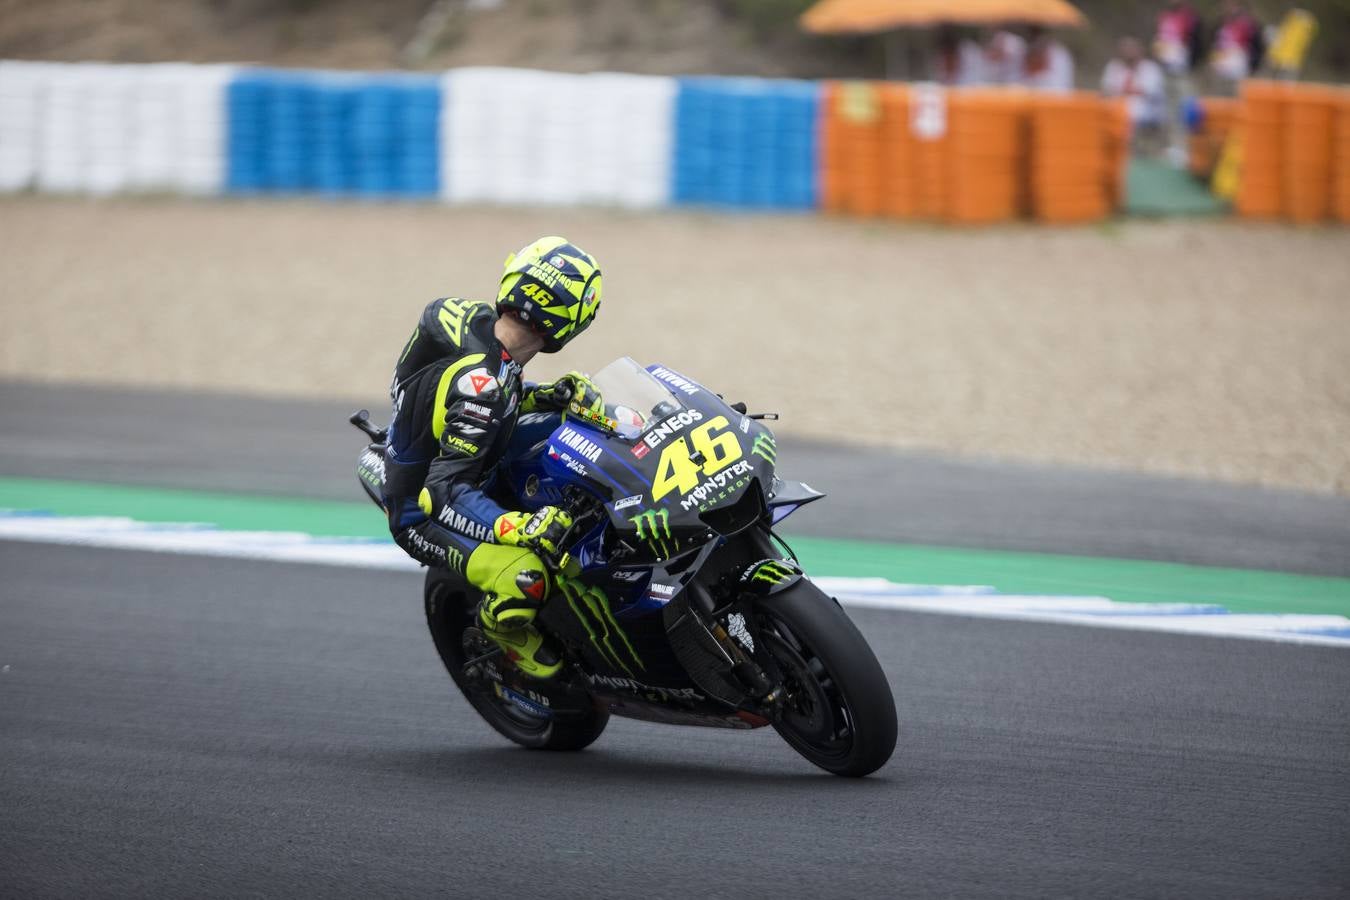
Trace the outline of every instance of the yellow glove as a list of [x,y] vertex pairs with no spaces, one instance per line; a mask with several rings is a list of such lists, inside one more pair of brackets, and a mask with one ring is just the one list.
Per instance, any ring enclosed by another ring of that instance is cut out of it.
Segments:
[[546,506],[535,512],[509,512],[499,516],[493,527],[498,543],[522,547],[552,557],[558,554],[563,534],[572,526],[572,519],[566,511],[552,506]]
[[524,411],[559,411],[570,409],[604,414],[604,403],[599,391],[584,373],[572,371],[552,383],[537,385],[531,393],[523,407]]

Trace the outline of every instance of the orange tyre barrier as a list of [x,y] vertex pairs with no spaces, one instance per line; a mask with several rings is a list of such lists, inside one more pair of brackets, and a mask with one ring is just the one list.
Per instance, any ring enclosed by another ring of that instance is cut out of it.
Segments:
[[983,224],[1010,221],[1029,214],[1048,222],[1072,223],[1105,219],[1122,201],[1129,146],[1129,124],[1126,104],[1085,93],[1051,97],[1007,89],[965,89],[942,91],[932,86],[869,82],[827,83],[821,116],[821,205],[828,211],[868,217],[938,220],[962,224]]
[[824,146],[824,203],[827,210],[863,216],[877,216],[882,210],[882,153],[881,124],[882,108],[876,84],[859,83],[833,83],[826,86]]
[[912,219],[918,216],[918,191],[916,171],[916,142],[910,129],[911,103],[907,85],[889,83],[879,86],[882,108],[880,125],[881,135],[883,177],[882,213],[890,217],[904,219]]
[[1249,218],[1276,218],[1283,210],[1282,122],[1283,108],[1288,86],[1281,83],[1251,80],[1243,84],[1238,122],[1241,142],[1241,176],[1234,206],[1239,214]]
[[1343,89],[1337,94],[1334,107],[1332,211],[1335,218],[1341,223],[1350,224],[1350,90]]
[[983,224],[1013,220],[1020,216],[1024,206],[1024,184],[1026,165],[1026,129],[1029,104],[1026,96],[1019,91],[955,91],[949,94],[946,148],[949,164],[945,216],[948,221],[961,224]]
[[1111,213],[1118,189],[1112,182],[1121,176],[1115,167],[1119,151],[1113,152],[1106,129],[1111,118],[1103,112],[1104,102],[1094,94],[1077,93],[1061,96],[1036,98],[1032,105],[1030,120],[1030,181],[1032,214],[1042,222],[1057,224],[1077,223],[1104,219]]
[[1314,85],[1292,87],[1286,98],[1282,132],[1283,144],[1281,149],[1282,207],[1285,217],[1296,223],[1309,224],[1325,221],[1331,213],[1331,187],[1336,94],[1329,89]]

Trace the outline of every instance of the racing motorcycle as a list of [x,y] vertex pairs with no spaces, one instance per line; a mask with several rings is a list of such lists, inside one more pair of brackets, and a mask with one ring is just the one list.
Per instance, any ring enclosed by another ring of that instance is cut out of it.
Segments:
[[[891,688],[870,647],[839,605],[805,576],[794,554],[773,528],[793,511],[824,496],[804,483],[778,478],[776,441],[764,421],[778,416],[752,413],[665,366],[642,367],[626,356],[611,363],[591,379],[607,403],[603,413],[572,406],[551,434],[519,458],[503,460],[487,489],[506,508],[533,510],[550,504],[567,510],[574,521],[556,555],[546,560],[556,588],[535,621],[562,651],[566,666],[553,680],[539,681],[522,674],[477,627],[476,610],[482,594],[449,568],[428,569],[424,589],[425,612],[434,643],[451,677],[472,707],[500,734],[527,748],[578,751],[598,739],[612,715],[673,724],[748,729],[771,726],[801,755],[822,769],[844,776],[865,776],[882,766],[892,754],[898,730]],[[376,428],[364,409],[349,419],[372,439],[358,460],[358,476],[368,496],[381,508],[386,430]]]

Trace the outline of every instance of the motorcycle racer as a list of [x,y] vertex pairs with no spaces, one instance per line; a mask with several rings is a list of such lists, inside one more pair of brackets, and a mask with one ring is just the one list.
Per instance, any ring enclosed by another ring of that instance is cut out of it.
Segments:
[[[496,466],[508,457],[521,413],[555,413],[564,417],[570,408],[602,413],[604,401],[585,375],[574,371],[550,384],[537,385],[522,381],[522,369],[537,352],[555,353],[591,324],[601,303],[602,279],[598,261],[563,237],[546,236],[507,257],[495,304],[452,297],[434,300],[424,310],[397,363],[391,389],[393,414],[388,433],[384,503],[394,539],[410,556],[429,566],[448,567],[484,592],[477,619],[484,632],[523,672],[537,678],[551,678],[561,669],[561,658],[532,623],[554,585],[540,554],[553,555],[571,520],[564,510],[548,505],[533,513],[505,509],[493,499]],[[557,424],[557,416],[539,416],[548,432]]]

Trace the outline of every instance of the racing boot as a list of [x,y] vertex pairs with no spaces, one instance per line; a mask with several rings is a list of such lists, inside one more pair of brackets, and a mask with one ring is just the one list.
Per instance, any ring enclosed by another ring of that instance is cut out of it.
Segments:
[[514,627],[505,627],[501,620],[492,614],[491,609],[495,598],[485,598],[479,609],[479,621],[485,635],[502,649],[507,658],[524,674],[537,679],[546,680],[555,676],[562,668],[562,660],[538,629],[531,624],[518,625]]
[[537,556],[525,549],[484,544],[472,553],[465,571],[470,580],[485,591],[477,616],[485,635],[502,649],[507,658],[525,674],[538,679],[553,678],[562,668],[562,658],[532,623],[548,594],[548,578]]

